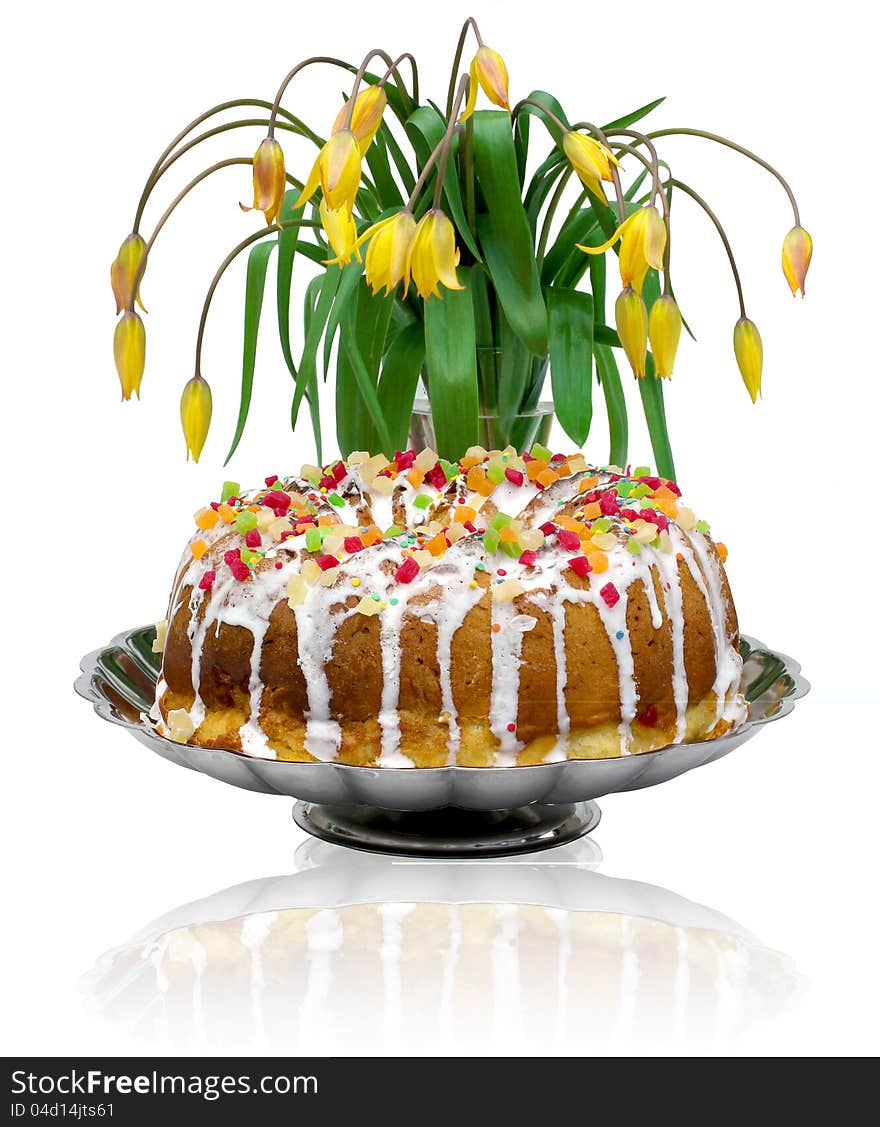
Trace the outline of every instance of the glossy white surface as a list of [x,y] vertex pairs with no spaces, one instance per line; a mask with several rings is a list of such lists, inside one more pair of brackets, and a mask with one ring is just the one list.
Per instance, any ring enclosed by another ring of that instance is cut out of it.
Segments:
[[[736,311],[723,259],[699,216],[681,206],[676,221],[676,291],[700,343],[684,342],[667,400],[681,483],[731,551],[729,573],[744,627],[799,659],[814,689],[792,715],[730,758],[659,788],[603,799],[600,865],[561,866],[559,855],[505,868],[486,951],[464,944],[478,970],[450,969],[450,902],[475,878],[454,866],[443,869],[441,906],[418,951],[438,964],[418,987],[403,966],[412,941],[396,887],[384,910],[385,952],[359,954],[350,920],[315,925],[327,976],[295,966],[284,1021],[235,997],[233,1040],[209,998],[198,1022],[184,1003],[164,1030],[149,987],[131,1010],[121,989],[115,1009],[87,976],[154,919],[241,883],[282,875],[324,903],[336,888],[333,864],[311,866],[285,800],[237,791],[165,763],[95,717],[70,689],[80,655],[126,626],[160,617],[191,514],[226,475],[251,483],[313,456],[305,430],[291,440],[284,405],[288,382],[273,339],[269,300],[252,423],[228,472],[220,469],[237,405],[242,273],[231,272],[210,318],[204,370],[214,384],[216,425],[199,467],[184,465],[176,415],[204,289],[224,251],[256,226],[236,208],[248,191],[246,176],[222,177],[169,224],[144,283],[149,344],[143,403],[120,406],[110,354],[113,311],[106,275],[149,165],[184,118],[227,96],[270,93],[290,62],[291,42],[230,3],[154,4],[147,11],[93,3],[84,37],[81,12],[54,2],[7,17],[14,53],[0,79],[14,107],[5,146],[22,167],[3,181],[3,524],[4,748],[0,846],[3,858],[3,1051],[47,1054],[173,1050],[309,1051],[872,1053],[878,1052],[877,758],[876,421],[880,412],[873,334],[876,312],[861,241],[846,233],[871,200],[860,190],[848,215],[830,178],[843,152],[860,184],[876,180],[876,154],[860,152],[859,107],[874,104],[873,42],[851,35],[855,4],[797,12],[744,1],[719,42],[699,3],[678,3],[662,21],[650,4],[629,5],[635,27],[657,29],[591,51],[593,82],[583,82],[583,6],[542,4],[546,25],[504,17],[510,5],[479,4],[486,39],[505,54],[518,95],[540,84],[601,121],[667,92],[660,124],[696,123],[730,132],[777,160],[797,187],[816,249],[804,303],[791,301],[777,263],[789,216],[771,181],[726,154],[677,142],[667,153],[730,222],[766,354],[765,402],[752,408],[738,379],[729,344]],[[736,968],[689,983],[701,1000],[694,1029],[681,1002],[682,973],[645,955],[609,955],[614,992],[590,1005],[575,974],[559,974],[566,906],[553,900],[563,882],[588,898],[598,875],[645,885],[624,915],[661,914],[682,897],[726,917],[784,958],[756,985]],[[377,36],[359,6],[340,4],[298,34],[294,56],[330,49],[352,55]],[[381,16],[390,45],[432,51],[457,29],[418,21],[390,2]],[[329,121],[339,92],[332,82],[302,88]],[[525,926],[519,899],[535,903],[545,882],[553,915]],[[650,459],[631,384],[632,458]],[[364,984],[342,995],[347,957],[364,959]],[[599,417],[587,452],[605,458],[606,433]],[[439,50],[423,78],[429,89],[444,85]],[[248,924],[246,951],[258,950],[267,920]],[[459,1007],[461,982],[470,990],[467,1013]]]

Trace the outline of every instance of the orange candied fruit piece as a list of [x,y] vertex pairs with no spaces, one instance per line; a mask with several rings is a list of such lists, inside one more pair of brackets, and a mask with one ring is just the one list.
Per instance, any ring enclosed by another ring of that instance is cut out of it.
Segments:
[[608,570],[608,557],[606,553],[597,549],[590,549],[587,554],[588,560],[594,573],[600,574]]
[[374,524],[369,526],[366,532],[360,534],[362,543],[367,547],[371,546],[379,542],[383,539],[383,534],[379,527]]
[[542,486],[547,487],[559,479],[559,475],[553,470],[548,467],[537,474],[535,480]]
[[489,496],[496,486],[488,477],[482,467],[477,466],[470,469],[467,475],[467,485],[470,490],[478,493],[483,496]]
[[225,523],[230,524],[236,520],[237,515],[234,509],[225,502],[219,505],[218,512],[220,517]]
[[473,507],[465,505],[455,506],[454,521],[460,523],[474,522],[477,512]]
[[728,550],[726,545],[722,542],[718,541],[715,546],[722,563],[726,563],[728,556]]
[[196,516],[195,522],[201,530],[206,531],[215,527],[220,518],[217,511],[209,507],[201,510]]
[[208,549],[207,543],[201,539],[197,539],[191,546],[192,555],[197,559],[200,559],[204,556]]
[[560,515],[554,518],[556,523],[564,529],[578,533],[579,536],[584,537],[587,535],[588,531],[585,525],[580,521],[570,517]]
[[447,549],[447,543],[445,535],[441,532],[429,540],[424,544],[424,548],[430,551],[431,555],[437,557],[443,555]]
[[537,480],[539,474],[548,469],[547,463],[541,459],[534,459],[526,462],[526,471],[529,482]]
[[499,535],[500,541],[512,543],[517,541],[519,533],[512,525],[508,524],[501,527]]
[[331,526],[338,523],[334,515],[320,515],[317,520],[317,524],[320,526]]
[[584,520],[591,521],[600,518],[602,514],[601,505],[597,502],[592,502],[584,506],[583,512]]
[[407,473],[407,479],[413,487],[418,488],[424,482],[425,476],[424,472],[419,467],[414,465]]

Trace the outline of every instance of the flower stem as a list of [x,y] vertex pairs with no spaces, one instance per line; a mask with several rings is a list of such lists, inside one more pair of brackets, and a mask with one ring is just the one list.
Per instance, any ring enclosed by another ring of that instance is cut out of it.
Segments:
[[451,111],[446,129],[443,135],[428,157],[414,186],[406,206],[406,210],[411,210],[433,167],[439,156],[443,158],[438,174],[438,188],[435,192],[434,207],[436,207],[439,196],[439,192],[445,172],[446,156],[451,138],[456,128],[456,116],[469,81],[468,76],[463,76],[460,82],[458,93]]
[[[670,270],[671,246],[671,214],[669,200],[661,184],[659,177],[659,164],[655,150],[651,159],[647,158],[634,147],[621,142],[611,142],[618,151],[627,153],[639,160],[652,175],[652,189],[648,200],[653,207],[654,201],[658,193],[662,201],[662,206],[667,235],[663,259],[664,285],[663,294],[671,293]],[[612,135],[624,132],[631,136],[631,131],[616,130]]]
[[536,253],[536,262],[539,273],[543,264],[552,221],[560,201],[574,170],[570,166],[561,176],[545,213]]
[[726,250],[737,291],[741,317],[746,316],[743,292],[740,276],[728,237],[717,216],[705,200],[695,191],[683,182],[673,178],[668,178],[666,184],[682,191],[696,202],[704,211],[713,223]]
[[468,76],[462,76],[445,132],[439,146],[441,151],[432,206],[435,210],[439,206],[449,155],[452,145],[452,139],[457,127],[457,119],[461,104],[468,91],[470,80]]
[[689,128],[678,127],[654,131],[646,135],[646,139],[651,140],[666,136],[681,135],[692,136],[710,140],[729,148],[751,159],[773,175],[784,189],[790,202],[794,216],[795,226],[800,226],[800,219],[798,206],[793,192],[787,181],[777,169],[752,151],[723,136],[706,131]]
[[381,49],[371,49],[364,57],[355,74],[350,96],[348,101],[344,129],[350,131],[358,91],[369,63],[376,57],[381,57],[386,64],[391,70],[395,69],[388,54]]
[[406,92],[406,90],[399,73],[398,66],[405,61],[409,61],[412,72],[412,89],[411,102],[417,106],[419,99],[419,76],[417,63],[415,57],[409,52],[404,52],[388,65],[387,69],[380,81],[379,85],[384,86],[390,76],[394,75],[399,88]]
[[350,71],[354,68],[345,61],[335,57],[325,56],[314,56],[302,61],[292,68],[285,77],[280,86],[271,107],[268,135],[270,138],[274,137],[274,130],[276,118],[281,111],[280,106],[281,99],[293,78],[303,69],[313,64],[324,63],[337,66]]
[[452,115],[452,109],[464,45],[468,30],[472,28],[479,47],[484,45],[477,23],[473,17],[468,17],[462,26],[454,56],[448,89],[446,107],[446,116],[448,120]]

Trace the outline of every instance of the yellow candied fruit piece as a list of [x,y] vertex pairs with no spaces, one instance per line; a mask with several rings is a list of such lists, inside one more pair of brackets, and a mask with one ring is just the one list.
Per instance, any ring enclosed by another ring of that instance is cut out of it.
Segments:
[[535,479],[538,483],[546,487],[552,484],[559,479],[559,475],[548,467],[548,468],[538,473]]
[[582,454],[578,454],[568,459],[568,465],[570,473],[575,474],[586,470],[586,460]]
[[657,538],[658,530],[655,525],[649,522],[645,522],[642,526],[638,528],[634,535],[637,542],[643,545],[649,544]]
[[204,556],[208,549],[207,543],[203,539],[199,539],[191,544],[191,552],[195,559],[200,559]]
[[347,459],[346,459],[348,466],[357,466],[369,460],[370,456],[369,452],[365,451],[355,451],[350,453]]
[[220,518],[218,512],[208,506],[198,511],[195,515],[195,522],[200,530],[207,531],[215,527]]
[[617,543],[617,538],[614,533],[608,532],[603,533],[594,533],[590,540],[590,545],[601,551],[608,551],[613,549]]
[[167,631],[168,627],[167,618],[156,623],[156,637],[152,643],[151,649],[153,653],[162,654],[164,650],[167,637]]
[[370,485],[371,492],[378,496],[390,496],[394,490],[395,482],[390,476],[376,476]]
[[373,616],[379,613],[380,607],[379,602],[368,596],[363,596],[355,608],[356,612],[368,617]]
[[293,526],[290,520],[285,517],[273,519],[265,531],[276,541],[280,541],[285,532],[293,531]]
[[507,603],[511,601],[523,592],[523,586],[517,579],[504,580],[501,584],[493,584],[491,589],[494,599],[500,603]]
[[340,567],[333,567],[326,570],[322,571],[319,578],[319,582],[322,586],[329,587],[333,585],[340,572]]
[[561,527],[567,530],[575,532],[584,537],[588,531],[582,522],[571,517],[561,515],[554,518],[556,523]]
[[302,465],[299,476],[310,481],[315,480],[319,480],[324,477],[323,468],[310,464],[306,463]]
[[451,543],[455,543],[463,537],[467,535],[467,531],[462,523],[453,523],[445,533],[446,536]]
[[276,518],[274,511],[268,508],[261,508],[257,514],[257,530],[261,533],[267,533]]
[[414,465],[424,474],[428,473],[436,464],[438,460],[438,454],[430,448],[426,448],[417,455]]
[[424,549],[418,549],[411,553],[414,560],[423,569],[432,565],[434,559],[434,555],[430,550]]
[[289,578],[287,588],[288,602],[288,606],[292,609],[302,604],[306,599],[308,592],[308,585],[302,574],[294,573]]
[[599,574],[608,570],[608,558],[604,551],[595,551],[591,550],[587,553],[587,557],[593,572]]
[[175,742],[184,743],[195,733],[195,727],[188,711],[182,708],[169,711],[167,719],[168,737]]
[[306,558],[302,564],[300,573],[307,584],[312,585],[318,581],[323,573],[315,560],[311,558]]
[[473,522],[476,517],[476,510],[472,507],[467,505],[455,506],[454,517],[454,521],[463,524],[467,522]]
[[234,509],[225,502],[219,505],[218,512],[220,517],[225,523],[230,524],[236,520],[237,515]]
[[671,501],[665,498],[659,498],[655,495],[654,499],[657,509],[670,519],[677,519],[679,510],[677,503],[674,498]]
[[326,537],[322,542],[322,553],[337,556],[341,552],[344,546],[344,536],[334,534]]
[[682,529],[686,531],[693,530],[696,526],[696,517],[694,513],[690,508],[683,506],[678,506],[678,514],[676,518],[677,522]]
[[520,532],[518,539],[523,550],[536,550],[544,546],[544,534],[539,528],[537,529],[525,529]]
[[425,474],[418,466],[414,465],[407,473],[407,479],[413,487],[418,488],[424,482]]
[[467,470],[485,460],[488,456],[488,451],[480,445],[476,445],[468,448],[464,456],[461,460],[460,465],[462,470]]
[[659,536],[659,550],[666,554],[671,554],[673,549],[671,539],[668,532],[665,529],[660,531]]

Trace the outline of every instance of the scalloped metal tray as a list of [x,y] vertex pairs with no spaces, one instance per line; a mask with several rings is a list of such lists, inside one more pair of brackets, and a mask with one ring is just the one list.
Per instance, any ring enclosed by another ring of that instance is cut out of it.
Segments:
[[398,769],[360,767],[334,763],[301,763],[263,759],[232,751],[206,749],[174,742],[158,734],[146,715],[153,703],[160,659],[150,650],[156,629],[149,625],[122,632],[109,643],[84,657],[75,689],[103,719],[127,729],[143,744],[169,761],[245,789],[334,806],[365,806],[394,811],[424,811],[453,807],[477,811],[509,810],[533,803],[557,804],[582,802],[609,794],[653,786],[723,757],[757,733],[764,725],[787,715],[810,688],[796,661],[747,635],[741,636],[740,648],[744,661],[742,688],[749,705],[749,719],[734,732],[714,740],[675,745],[644,754],[604,760],[575,760],[541,765],[500,768],[451,767]]

